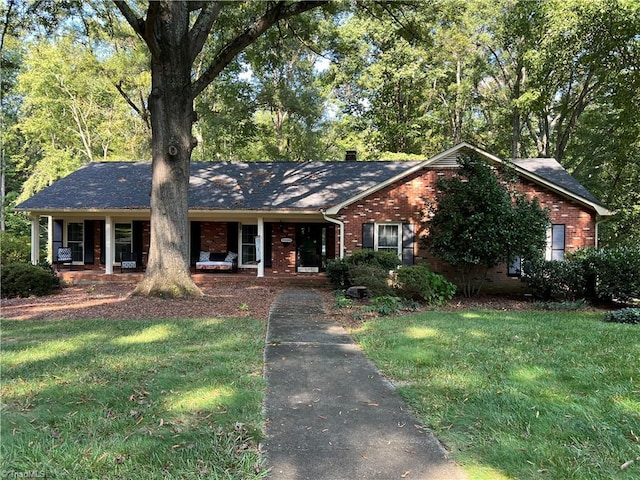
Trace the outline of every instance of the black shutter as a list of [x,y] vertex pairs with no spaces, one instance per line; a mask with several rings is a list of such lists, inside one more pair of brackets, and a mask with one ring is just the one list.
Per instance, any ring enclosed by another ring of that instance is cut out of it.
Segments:
[[94,235],[94,221],[90,220],[84,220],[84,265],[93,265],[94,261],[94,248],[95,244]]
[[272,268],[272,241],[273,223],[264,223],[264,236],[263,243],[264,267],[268,268]]
[[374,229],[375,225],[372,223],[364,223],[362,226],[362,249],[374,249]]
[[190,224],[190,264],[194,266],[199,259],[199,255],[201,250],[201,222],[197,221],[191,221]]
[[57,256],[58,248],[63,247],[63,232],[64,224],[63,220],[54,220],[53,225],[53,261],[56,262],[57,260]]
[[135,259],[139,264],[143,264],[143,238],[144,222],[140,221],[132,221],[132,248],[135,255]]
[[414,242],[415,244],[414,225],[412,224],[402,224],[402,261],[403,265],[414,265]]
[[[227,222],[227,251],[239,254],[238,248],[239,248],[238,244],[239,240],[238,231],[239,226],[238,222]],[[239,259],[237,263],[240,263]]]

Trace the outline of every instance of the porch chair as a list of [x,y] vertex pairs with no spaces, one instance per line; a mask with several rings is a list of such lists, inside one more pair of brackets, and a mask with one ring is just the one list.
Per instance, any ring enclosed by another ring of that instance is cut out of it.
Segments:
[[56,259],[57,267],[57,271],[60,271],[60,265],[68,264],[71,271],[72,261],[73,261],[72,256],[72,249],[69,247],[62,247],[57,249],[57,261]]
[[121,274],[126,269],[137,271],[138,266],[137,255],[133,252],[122,252],[121,255],[120,270]]

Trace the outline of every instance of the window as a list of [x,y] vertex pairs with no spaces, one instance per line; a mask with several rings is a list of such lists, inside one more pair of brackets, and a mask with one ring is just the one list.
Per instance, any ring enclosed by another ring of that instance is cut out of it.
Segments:
[[547,249],[546,256],[547,260],[555,260],[560,261],[564,260],[565,250],[565,224],[553,224],[547,233]]
[[245,265],[255,263],[257,259],[256,252],[255,238],[258,234],[258,230],[257,225],[241,225],[241,249],[240,247],[241,254],[240,264]]
[[132,252],[132,225],[128,223],[115,223],[115,261],[120,262],[122,257],[122,253],[127,253]]
[[397,224],[377,224],[375,232],[376,234],[374,248],[379,251],[386,251],[394,253],[400,256],[401,254],[401,225]]
[[84,262],[84,223],[80,222],[71,222],[67,224],[67,246],[72,249],[72,256],[73,262]]
[[513,276],[518,277],[522,275],[522,258],[518,256],[513,259],[513,260],[508,266],[508,273],[507,271],[508,276]]

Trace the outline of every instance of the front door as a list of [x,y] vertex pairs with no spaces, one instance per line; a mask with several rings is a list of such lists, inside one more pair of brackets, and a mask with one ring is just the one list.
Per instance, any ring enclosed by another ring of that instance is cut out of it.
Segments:
[[316,273],[325,270],[327,254],[327,226],[322,224],[301,224],[297,226],[296,237],[296,241],[297,271],[305,273]]

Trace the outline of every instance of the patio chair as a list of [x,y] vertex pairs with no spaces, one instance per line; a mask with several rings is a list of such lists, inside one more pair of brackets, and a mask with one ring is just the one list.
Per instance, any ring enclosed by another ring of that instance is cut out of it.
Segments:
[[132,270],[137,271],[138,265],[137,255],[133,252],[122,252],[121,255],[120,267],[120,271],[122,274],[124,270]]
[[57,271],[60,271],[60,265],[68,264],[71,271],[72,261],[73,261],[72,256],[72,249],[69,247],[62,247],[58,248],[57,255],[57,261],[56,259],[57,267]]

